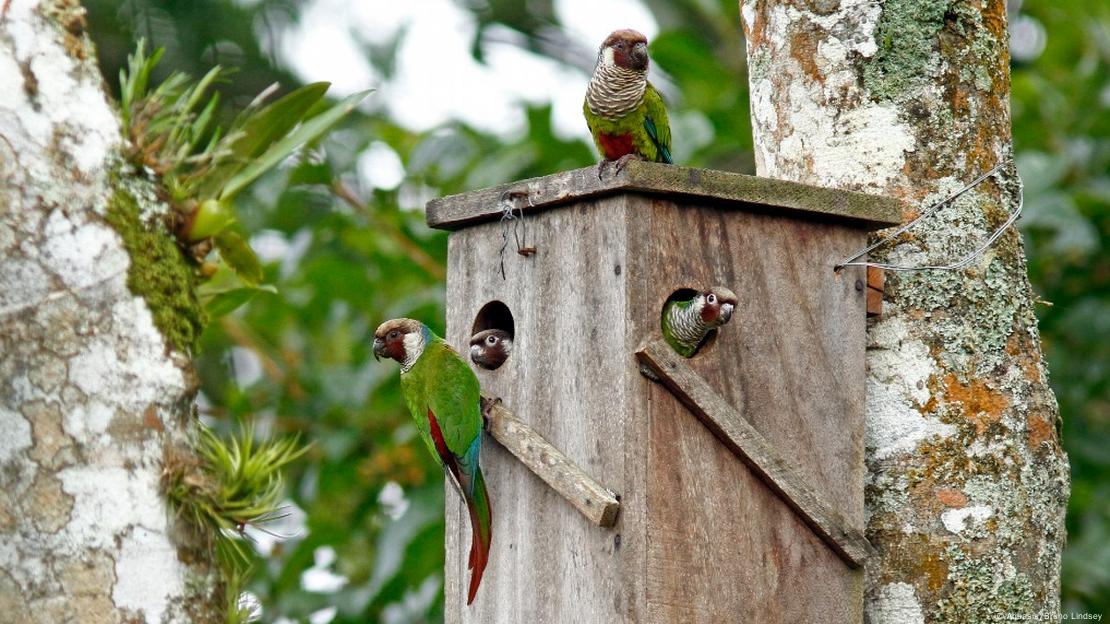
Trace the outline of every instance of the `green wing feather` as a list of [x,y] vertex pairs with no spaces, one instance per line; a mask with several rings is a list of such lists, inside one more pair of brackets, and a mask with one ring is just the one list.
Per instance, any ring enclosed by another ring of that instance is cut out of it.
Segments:
[[684,357],[690,358],[697,352],[698,343],[691,345],[680,341],[674,334],[669,318],[672,309],[676,307],[685,308],[692,304],[693,300],[686,301],[669,301],[665,304],[661,314],[661,328],[665,341],[678,353]]
[[409,371],[401,376],[402,392],[422,438],[433,455],[443,461],[436,449],[428,416],[429,409],[434,415],[445,444],[453,459],[447,458],[455,468],[447,467],[466,502],[473,532],[469,562],[471,573],[467,604],[473,602],[489,559],[492,513],[484,479],[479,466],[482,424],[479,383],[474,373],[457,352],[439,337],[427,332],[430,337],[421,356]]
[[422,355],[408,372],[401,374],[402,394],[420,434],[433,456],[438,456],[433,441],[427,414],[429,408],[434,412],[449,450],[458,457],[465,456],[471,444],[480,433],[482,426],[479,383],[473,372],[448,344],[433,334]]
[[671,133],[665,104],[660,93],[649,82],[646,87],[643,104],[645,109],[644,118],[644,125],[649,137],[658,151],[657,161],[670,164],[674,164],[671,154]]

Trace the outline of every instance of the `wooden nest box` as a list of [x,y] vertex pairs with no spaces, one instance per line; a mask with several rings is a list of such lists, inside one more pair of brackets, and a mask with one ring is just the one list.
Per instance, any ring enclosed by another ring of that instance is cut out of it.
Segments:
[[[476,369],[485,394],[502,398],[505,407],[616,496],[613,502],[566,477],[556,454],[500,430],[485,442],[481,459],[493,507],[493,541],[489,564],[473,606],[465,606],[470,532],[466,511],[452,491],[447,507],[446,621],[454,623],[586,623],[863,622],[862,563],[871,549],[864,538],[864,444],[866,273],[857,266],[834,272],[834,265],[865,245],[868,231],[900,222],[901,206],[896,200],[736,174],[632,161],[619,173],[600,181],[595,166],[435,200],[426,207],[428,224],[450,231],[447,288],[447,340],[465,354],[473,332],[498,327],[513,334],[513,353],[497,370]],[[661,307],[676,291],[725,285],[739,296],[733,318],[690,359],[682,358],[661,341]]]

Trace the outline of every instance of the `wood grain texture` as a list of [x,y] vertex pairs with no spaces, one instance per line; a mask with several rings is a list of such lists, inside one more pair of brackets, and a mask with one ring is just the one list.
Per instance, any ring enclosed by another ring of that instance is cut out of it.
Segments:
[[831,219],[851,222],[870,229],[878,229],[900,223],[904,205],[897,199],[862,193],[834,190],[786,181],[727,172],[631,160],[618,174],[599,180],[596,166],[583,168],[432,200],[427,207],[426,216],[429,227],[451,230],[485,221],[500,219],[507,199],[514,196],[515,206],[526,214],[559,205],[624,192],[655,194],[701,202],[718,200],[725,209],[760,209],[801,218]]
[[876,267],[866,267],[867,283],[867,301],[866,308],[868,317],[881,316],[882,312],[883,298],[885,283],[885,275],[883,270]]
[[[670,198],[628,196],[635,219],[628,224],[629,324],[638,348],[644,337],[660,339],[659,312],[664,300],[677,288],[721,283],[740,295],[733,317],[687,364],[803,474],[853,530],[862,531],[864,481],[863,446],[865,293],[855,288],[866,276],[857,266],[835,273],[834,264],[865,242],[865,231],[847,224],[795,219],[773,212],[719,209],[717,205]],[[786,505],[667,389],[642,377],[636,404],[648,432],[647,497],[648,581],[646,622],[831,622],[854,624],[862,622],[863,574],[849,567]]]
[[875,289],[879,291],[883,291],[885,286],[885,270],[875,267],[870,266],[866,268],[867,283],[868,287]]
[[[454,345],[467,345],[476,314],[490,300],[500,300],[512,311],[515,327],[512,355],[495,371],[474,367],[486,395],[500,397],[519,419],[526,422],[591,475],[603,476],[606,486],[621,495],[621,510],[612,529],[584,522],[579,512],[501,445],[486,443],[481,456],[493,509],[492,549],[482,585],[472,606],[464,605],[469,532],[465,510],[451,491],[447,503],[446,621],[488,624],[647,621],[633,611],[644,605],[633,580],[642,568],[643,528],[639,528],[644,488],[641,470],[629,470],[628,463],[643,461],[643,431],[632,424],[628,400],[634,380],[626,373],[634,347],[619,328],[626,311],[627,275],[616,268],[625,258],[626,207],[622,198],[610,197],[529,216],[528,229],[539,251],[527,258],[506,250],[504,279],[500,276],[498,251],[502,241],[499,223],[485,223],[452,233],[449,244],[447,339]],[[597,319],[612,319],[607,329]]]
[[615,494],[581,469],[531,427],[514,416],[501,402],[496,402],[487,411],[487,430],[491,436],[570,503],[590,521],[601,527],[611,527],[615,522],[620,506]]
[[[474,605],[464,606],[469,525],[457,497],[448,490],[446,619],[447,623],[676,622],[862,623],[863,573],[850,568],[788,507],[665,388],[642,377],[635,353],[645,336],[660,338],[659,315],[663,303],[676,289],[721,284],[741,295],[732,319],[687,364],[800,472],[853,531],[863,529],[864,291],[854,287],[867,278],[858,266],[835,273],[832,266],[865,243],[865,224],[694,196],[612,192],[590,196],[569,186],[559,208],[525,212],[535,256],[505,255],[505,280],[499,272],[500,224],[481,220],[452,232],[449,243],[447,339],[454,345],[466,345],[477,312],[492,299],[506,303],[516,325],[513,354],[498,370],[475,369],[486,394],[502,397],[515,414],[620,496],[620,513],[612,530],[586,523],[574,508],[499,444],[485,444],[482,460],[493,506],[493,540],[490,562]],[[498,214],[502,188],[469,194],[469,214]]]
[[860,531],[848,527],[839,514],[826,504],[791,463],[785,458],[702,378],[688,366],[684,358],[678,354],[663,340],[648,343],[637,352],[637,356],[671,392],[780,497],[823,540],[852,568],[861,568],[874,550]]
[[866,290],[866,296],[867,300],[866,305],[866,314],[870,317],[881,316],[883,303],[883,292],[869,287]]

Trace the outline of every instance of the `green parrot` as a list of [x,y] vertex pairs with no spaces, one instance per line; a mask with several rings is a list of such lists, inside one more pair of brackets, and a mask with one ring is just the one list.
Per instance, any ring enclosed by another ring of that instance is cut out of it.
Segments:
[[583,112],[597,148],[603,159],[599,167],[598,177],[609,162],[616,161],[618,172],[630,158],[637,158],[654,162],[673,163],[671,152],[671,135],[665,105],[661,96],[647,79],[648,60],[646,36],[634,30],[615,30],[600,47],[597,62],[585,96]]
[[415,320],[402,318],[385,321],[374,333],[373,350],[375,357],[394,358],[401,366],[401,386],[402,394],[422,439],[441,464],[467,505],[472,531],[469,565],[471,573],[467,604],[472,604],[488,561],[491,542],[491,510],[488,494],[479,463],[483,418],[481,412],[479,383],[474,373],[457,352],[425,325]]
[[661,315],[661,325],[664,338],[680,355],[688,358],[694,355],[710,331],[728,322],[738,301],[736,295],[730,290],[721,286],[715,286],[709,290],[697,293],[694,297],[686,300],[670,300],[665,303]]

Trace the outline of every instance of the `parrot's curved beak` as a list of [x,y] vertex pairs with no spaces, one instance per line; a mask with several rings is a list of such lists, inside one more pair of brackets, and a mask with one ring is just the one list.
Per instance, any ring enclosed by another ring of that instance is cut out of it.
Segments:
[[481,348],[478,344],[472,344],[469,349],[471,358],[475,358],[480,354]]
[[634,45],[630,56],[632,57],[633,62],[633,66],[639,69],[646,69],[648,65],[648,55],[647,46],[644,42],[639,42]]
[[373,354],[376,361],[380,361],[380,357],[387,357],[385,350],[385,345],[384,341],[380,338],[375,338],[373,342]]
[[722,324],[727,323],[730,319],[734,309],[734,305],[730,303],[722,303],[720,310],[720,323]]

